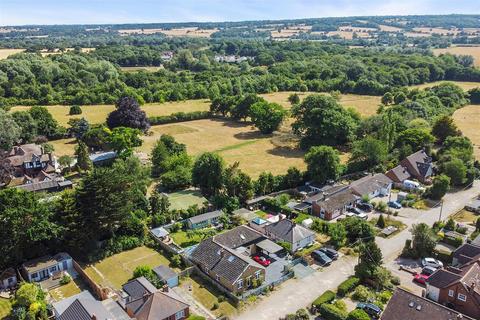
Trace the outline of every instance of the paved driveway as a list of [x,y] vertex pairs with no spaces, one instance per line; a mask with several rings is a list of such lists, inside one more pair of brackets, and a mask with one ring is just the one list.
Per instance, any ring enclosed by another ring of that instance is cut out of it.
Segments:
[[285,272],[285,267],[288,266],[288,261],[287,261],[283,258],[276,257],[274,261],[266,268],[265,281],[265,282],[269,284],[274,282],[280,279],[285,275],[284,270]]
[[[324,291],[334,289],[349,276],[353,274],[357,259],[353,257],[345,256],[334,262],[331,266],[302,279],[292,279],[283,284],[268,296],[262,299],[243,313],[237,316],[236,319],[245,320],[278,319],[307,306]],[[397,273],[398,266],[393,263],[403,248],[406,239],[411,239],[411,234],[408,229],[414,224],[424,222],[431,226],[439,217],[440,207],[427,210],[417,210],[409,208],[402,209],[398,218],[407,224],[407,228],[392,238],[388,239],[377,237],[376,241],[383,253],[385,265]],[[480,182],[476,181],[473,187],[463,191],[447,194],[444,198],[444,205],[442,213],[442,220],[462,209],[465,203],[480,193]],[[402,281],[406,283],[411,277]]]

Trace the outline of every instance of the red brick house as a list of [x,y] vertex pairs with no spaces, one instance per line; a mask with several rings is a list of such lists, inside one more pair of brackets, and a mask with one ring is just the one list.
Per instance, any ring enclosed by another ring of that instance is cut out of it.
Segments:
[[426,284],[426,297],[432,300],[455,310],[476,319],[480,319],[480,265],[473,261],[459,268],[455,268],[451,267],[446,269],[440,269],[430,276]]

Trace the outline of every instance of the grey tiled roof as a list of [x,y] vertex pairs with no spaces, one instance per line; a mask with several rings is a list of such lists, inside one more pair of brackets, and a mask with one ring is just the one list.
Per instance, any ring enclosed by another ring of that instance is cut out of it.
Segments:
[[453,257],[458,259],[459,257],[463,257],[472,258],[480,254],[480,246],[473,244],[466,243],[457,248],[453,253]]
[[128,282],[122,286],[123,291],[124,291],[132,298],[130,299],[135,299],[143,297],[146,294],[150,294],[158,290],[144,277],[139,277]]
[[[418,296],[403,289],[397,288],[385,309],[381,317],[381,320],[451,320],[460,319],[458,312],[441,305],[425,298]],[[474,320],[471,318],[463,315],[463,319],[468,320]]]
[[224,214],[222,210],[217,210],[215,211],[209,212],[192,217],[188,219],[190,223],[195,224],[200,223],[206,221],[210,219],[217,218],[223,215]]
[[320,201],[316,203],[323,209],[328,212],[332,212],[340,209],[347,205],[351,204],[352,203],[358,199],[358,197],[353,194],[351,189],[346,189],[331,196],[326,198],[324,201]]
[[241,246],[244,246],[253,242],[262,240],[264,237],[262,234],[246,226],[242,225],[235,228],[224,233],[214,236],[215,241],[229,248],[234,249]]
[[294,243],[301,240],[316,234],[310,230],[287,219],[283,219],[273,224],[266,226],[266,232],[274,235],[277,237],[282,239],[287,242]]
[[382,188],[386,188],[390,184],[392,183],[392,180],[384,174],[379,173],[374,175],[369,175],[357,180],[352,182],[350,186],[355,193],[362,196],[367,195],[376,191]]
[[107,311],[100,301],[92,299],[77,299],[73,301],[59,317],[59,320],[92,320],[93,315],[98,320],[110,320],[114,319],[112,315]]

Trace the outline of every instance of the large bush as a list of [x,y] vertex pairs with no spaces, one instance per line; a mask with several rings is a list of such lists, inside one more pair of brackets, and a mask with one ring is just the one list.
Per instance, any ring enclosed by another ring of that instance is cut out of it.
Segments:
[[162,116],[153,116],[148,118],[151,125],[158,125],[172,123],[188,121],[212,118],[212,114],[208,111],[195,111],[193,112],[189,112],[187,113],[183,112],[179,112],[168,115]]
[[368,314],[363,310],[359,309],[356,309],[349,313],[347,320],[370,320],[370,318]]
[[342,297],[346,295],[346,294],[350,292],[359,284],[360,280],[359,278],[355,277],[351,277],[341,283],[338,287],[337,292],[338,296]]
[[320,307],[320,313],[323,319],[328,320],[344,320],[348,317],[346,312],[341,310],[334,305],[330,304],[322,304]]
[[329,290],[326,291],[316,299],[313,301],[312,305],[318,308],[323,304],[325,303],[329,303],[335,299],[335,294],[333,291]]

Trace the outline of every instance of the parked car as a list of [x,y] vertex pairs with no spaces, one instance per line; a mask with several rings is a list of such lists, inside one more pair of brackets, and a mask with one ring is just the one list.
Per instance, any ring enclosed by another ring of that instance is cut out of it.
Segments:
[[331,264],[332,263],[332,259],[329,258],[326,254],[319,250],[316,250],[311,253],[312,258],[316,261],[322,266],[327,266]]
[[427,266],[422,269],[421,274],[427,275],[428,276],[432,275],[436,270],[437,272],[437,268],[435,268],[431,266]]
[[357,207],[362,210],[366,212],[371,212],[373,209],[373,205],[369,203],[363,202],[361,202],[357,204]]
[[368,215],[365,213],[359,213],[361,214],[357,214],[356,216],[361,219],[366,220],[368,219]]
[[387,203],[389,207],[396,209],[401,209],[402,207],[402,205],[396,201],[390,201]]
[[421,262],[422,266],[425,267],[427,266],[432,267],[437,269],[439,268],[443,268],[443,264],[442,262],[438,260],[433,258],[427,257],[428,258],[423,258]]
[[265,267],[270,265],[271,263],[271,261],[270,260],[265,258],[265,257],[258,256],[254,256],[253,259],[258,263]]
[[347,209],[347,211],[351,212],[358,215],[362,213],[362,211],[361,210],[357,208],[352,206],[348,206]]
[[318,250],[326,254],[329,258],[333,260],[337,260],[339,255],[337,251],[333,249],[324,247],[323,247]]
[[424,285],[426,284],[426,280],[430,277],[429,276],[421,273],[420,274],[416,274],[414,277],[413,281],[418,283]]
[[375,319],[378,319],[382,311],[379,307],[374,304],[370,303],[358,303],[357,305],[357,309],[361,309],[365,311],[369,316]]

